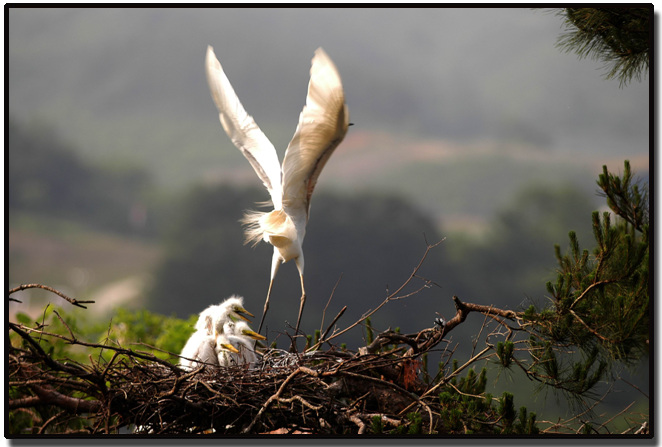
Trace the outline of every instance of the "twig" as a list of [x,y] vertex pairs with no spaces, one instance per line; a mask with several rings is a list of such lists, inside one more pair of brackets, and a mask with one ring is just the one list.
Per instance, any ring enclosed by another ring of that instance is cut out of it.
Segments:
[[357,434],[362,434],[365,432],[366,426],[364,422],[355,414],[351,414],[348,419],[358,426],[358,430]]
[[57,413],[50,418],[46,421],[44,423],[39,429],[37,433],[38,434],[43,434],[47,427],[54,421],[60,417],[64,414],[65,414],[65,411],[60,411],[62,412]]
[[389,302],[395,300],[410,296],[427,287],[429,283],[427,283],[416,291],[399,298],[398,294],[415,278],[418,271],[427,257],[429,252],[445,240],[445,238],[431,245],[427,245],[425,252],[411,274],[400,286],[396,291],[388,295],[383,302],[379,304],[376,308],[365,313],[354,323],[343,330],[336,333],[327,339],[327,342],[336,337],[352,329],[363,322]]
[[[351,377],[359,378],[366,381],[371,381],[392,388],[402,394],[408,397],[414,401],[407,408],[411,408],[414,404],[418,404],[427,410],[430,420],[430,434],[432,433],[433,417],[431,409],[422,400],[422,395],[420,399],[416,394],[415,394],[408,391],[396,384],[372,377],[354,373],[348,372],[342,372],[339,374]],[[403,409],[399,414],[400,415],[405,414]]]
[[425,392],[421,397],[422,398],[426,397],[440,387],[444,385],[450,381],[454,377],[467,367],[473,363],[478,360],[487,352],[492,348],[488,346],[482,350],[477,354],[471,358],[464,364],[458,368],[452,373],[444,378],[438,383],[434,386]]
[[18,325],[10,322],[9,324],[10,328],[17,332],[23,338],[31,344],[49,364],[53,369],[61,369],[62,365],[57,365],[50,357],[46,355],[42,348],[26,333],[21,330],[22,328],[28,331],[63,339],[81,346],[111,350],[123,354],[133,357],[136,357],[155,362],[167,367],[179,376],[182,371],[178,367],[167,361],[161,359],[151,354],[113,346],[86,342],[79,340],[71,340],[61,335],[33,329],[22,325]]
[[300,396],[299,395],[295,395],[290,398],[278,398],[278,401],[282,403],[291,403],[296,400],[297,401],[299,401],[303,405],[313,410],[318,411],[323,408],[323,405],[313,405],[308,402]]
[[613,279],[609,280],[604,280],[593,283],[586,288],[573,302],[568,309],[572,310],[577,303],[586,296],[587,293],[595,287],[601,286],[607,284],[612,283],[617,281],[616,279]]
[[55,309],[54,311],[53,311],[58,318],[66,328],[71,336],[71,342],[72,344],[76,342],[77,341],[75,336],[73,332],[69,326],[59,314]]
[[321,334],[324,324],[324,322],[326,311],[333,297],[341,279],[342,279],[343,274],[341,273],[332,290],[328,300],[324,308],[322,313],[322,317],[320,325],[320,332]]
[[264,403],[255,417],[248,427],[242,432],[246,433],[250,433],[253,427],[257,422],[260,418],[264,412],[272,402],[279,399],[281,395],[285,388],[289,383],[297,374],[304,373],[317,377],[319,373],[306,367],[299,367],[286,378],[280,386],[276,393],[274,394]]
[[34,288],[40,288],[51,292],[61,297],[71,303],[72,305],[86,309],[88,307],[81,305],[84,304],[94,303],[96,302],[91,300],[85,301],[79,300],[69,297],[63,293],[51,287],[40,284],[24,284],[17,287],[9,290],[8,295],[24,290]]
[[337,322],[347,309],[347,306],[344,306],[341,310],[332,321],[324,333],[316,344],[305,351],[309,352],[317,350],[326,340],[325,338]]
[[604,342],[606,342],[612,344],[618,344],[619,342],[618,340],[614,340],[606,337],[600,334],[589,326],[585,321],[574,312],[574,310],[570,309],[569,312],[590,332],[595,336]]
[[31,388],[33,389],[43,404],[52,404],[68,410],[77,414],[82,412],[87,413],[96,413],[102,409],[102,403],[97,400],[88,400],[71,397],[62,394],[50,388],[33,385]]
[[627,411],[631,407],[636,403],[634,401],[628,405],[622,410],[604,422],[599,426],[604,427],[605,427],[612,421],[619,416]]
[[643,423],[639,429],[634,432],[635,435],[644,434],[648,434],[649,430],[649,425],[647,421],[643,422]]

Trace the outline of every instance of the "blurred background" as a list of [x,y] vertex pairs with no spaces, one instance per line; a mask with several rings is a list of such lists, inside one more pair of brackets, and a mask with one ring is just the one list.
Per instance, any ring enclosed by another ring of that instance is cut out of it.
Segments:
[[[568,230],[576,230],[584,248],[592,248],[590,211],[605,207],[595,182],[604,165],[618,173],[628,158],[641,180],[649,177],[649,79],[620,88],[617,80],[606,81],[600,63],[562,52],[554,46],[564,27],[553,10],[511,9],[187,8],[9,8],[8,13],[8,286],[41,282],[80,299],[95,300],[85,318],[107,320],[117,308],[145,310],[186,318],[232,294],[244,295],[246,307],[259,318],[268,287],[271,247],[244,247],[240,219],[244,211],[269,198],[247,161],[224,133],[206,83],[204,65],[205,48],[211,44],[243,104],[283,157],[304,103],[313,51],[321,45],[334,61],[342,77],[352,127],[322,173],[315,192],[305,243],[307,301],[301,328],[307,333],[327,326],[344,305],[349,307],[337,326],[346,328],[405,282],[430,243],[446,239],[429,254],[418,274],[435,284],[412,297],[389,303],[371,319],[377,331],[398,327],[405,333],[431,327],[436,317],[450,318],[456,313],[450,298],[517,310],[546,301],[545,282],[555,277],[554,243],[566,250]],[[285,333],[296,323],[300,292],[296,267],[288,262],[278,273],[266,322],[269,339],[289,346]],[[469,355],[483,319],[474,315],[451,335],[459,359]],[[52,295],[31,289],[15,296],[23,301],[9,309],[38,316]],[[354,349],[364,344],[365,331],[360,327],[337,340]],[[403,293],[423,285],[418,278]]]

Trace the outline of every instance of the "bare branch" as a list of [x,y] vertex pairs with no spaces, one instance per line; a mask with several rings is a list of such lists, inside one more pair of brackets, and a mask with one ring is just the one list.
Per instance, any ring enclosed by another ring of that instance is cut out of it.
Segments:
[[336,333],[327,339],[328,341],[352,329],[362,323],[389,302],[394,300],[398,300],[412,295],[427,287],[428,283],[416,291],[401,297],[397,296],[412,280],[416,278],[417,273],[431,250],[443,242],[445,238],[431,245],[428,245],[421,259],[410,275],[400,286],[395,292],[389,294],[382,303],[381,303],[374,309],[363,314],[361,318],[351,325],[343,330]]
[[9,290],[8,295],[24,290],[34,288],[38,288],[46,290],[57,295],[61,297],[75,306],[87,309],[87,307],[81,304],[87,304],[96,302],[94,301],[83,301],[79,300],[69,297],[63,293],[51,287],[40,284],[33,283],[35,284],[25,284]]

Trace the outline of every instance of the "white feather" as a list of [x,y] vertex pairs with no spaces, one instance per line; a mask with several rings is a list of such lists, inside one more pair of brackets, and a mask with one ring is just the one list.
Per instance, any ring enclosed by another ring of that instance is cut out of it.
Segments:
[[214,102],[219,112],[219,119],[226,133],[249,161],[269,192],[275,207],[280,209],[282,196],[280,164],[277,154],[273,145],[257,125],[252,117],[248,115],[241,103],[215,55],[212,47],[208,45],[206,60],[206,72],[208,82]]

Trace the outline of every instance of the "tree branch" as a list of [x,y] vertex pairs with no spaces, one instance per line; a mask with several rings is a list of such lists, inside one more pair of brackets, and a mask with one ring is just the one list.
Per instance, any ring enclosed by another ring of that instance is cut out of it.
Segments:
[[[24,284],[17,287],[9,290],[8,295],[24,290],[34,288],[38,288],[46,290],[55,294],[61,297],[73,305],[82,308],[87,309],[87,307],[82,305],[83,304],[95,303],[95,301],[87,300],[89,301],[83,301],[79,300],[69,297],[63,293],[51,287],[40,284],[32,283],[34,284]],[[16,301],[15,299],[12,300]]]

